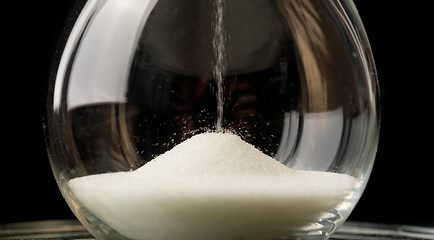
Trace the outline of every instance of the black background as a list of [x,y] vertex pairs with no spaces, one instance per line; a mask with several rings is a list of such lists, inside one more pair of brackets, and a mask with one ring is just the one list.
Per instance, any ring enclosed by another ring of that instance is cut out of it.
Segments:
[[[430,16],[423,11],[428,6],[404,4],[404,1],[378,5],[378,1],[355,0],[370,40],[377,67],[380,85],[382,121],[379,148],[373,172],[367,187],[360,201],[351,215],[349,220],[420,225],[434,227],[434,177],[432,125],[433,119],[433,80],[432,25],[429,20]],[[42,128],[45,105],[45,95],[50,72],[50,67],[68,15],[75,0],[48,0],[44,1],[15,1],[12,6],[4,6],[5,18],[2,22],[2,103],[1,113],[2,125],[2,156],[0,162],[0,223],[37,220],[75,218],[62,197],[53,177],[47,156]]]

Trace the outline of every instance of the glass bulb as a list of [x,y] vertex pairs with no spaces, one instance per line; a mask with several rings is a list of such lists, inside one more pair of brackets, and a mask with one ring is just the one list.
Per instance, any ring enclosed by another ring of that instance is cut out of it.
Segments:
[[79,220],[99,239],[296,239],[327,239],[347,218],[364,190],[374,162],[379,132],[379,108],[376,73],[371,50],[362,24],[352,0],[315,1],[307,0],[230,0],[89,0],[82,5],[63,50],[48,96],[47,141],[52,169],[64,197]]

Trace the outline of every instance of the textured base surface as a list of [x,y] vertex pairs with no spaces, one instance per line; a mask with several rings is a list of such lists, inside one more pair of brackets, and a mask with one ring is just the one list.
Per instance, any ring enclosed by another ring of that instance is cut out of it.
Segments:
[[[86,239],[94,239],[92,235],[76,220],[50,220],[48,221],[27,222],[6,224],[0,225],[0,239],[63,239],[70,240],[75,239],[79,240]],[[341,239],[352,240],[361,239],[361,240],[376,239],[434,239],[434,227],[422,227],[402,225],[394,225],[378,224],[355,222],[347,222],[329,239]]]

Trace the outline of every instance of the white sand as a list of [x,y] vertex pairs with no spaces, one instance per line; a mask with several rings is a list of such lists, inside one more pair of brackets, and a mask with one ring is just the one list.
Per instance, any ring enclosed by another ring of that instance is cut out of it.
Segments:
[[92,175],[69,180],[69,187],[77,199],[96,216],[124,236],[134,239],[219,239],[223,240],[236,239],[273,239],[294,233],[307,224],[317,221],[323,213],[337,206],[352,190],[357,180],[349,175],[308,171],[296,171],[285,166],[261,152],[235,135],[227,133],[204,133],[196,135],[156,158],[135,171]]

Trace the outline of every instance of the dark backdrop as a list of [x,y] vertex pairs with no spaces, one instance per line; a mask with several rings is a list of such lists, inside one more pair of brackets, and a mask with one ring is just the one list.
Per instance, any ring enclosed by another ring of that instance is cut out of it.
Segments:
[[[377,5],[379,1],[355,0],[369,37],[377,66],[381,90],[382,121],[379,148],[374,169],[366,190],[357,206],[350,217],[350,220],[434,226],[434,182],[432,125],[433,87],[432,61],[431,36],[428,20],[429,16],[423,13],[424,7],[395,2],[388,4]],[[2,100],[3,104],[1,114],[3,133],[2,149],[3,155],[0,161],[0,223],[50,219],[61,219],[74,217],[64,201],[56,184],[47,157],[42,129],[45,93],[49,76],[51,62],[64,25],[74,0],[48,0],[44,1],[15,1],[12,6],[5,6],[3,11],[11,13],[3,21],[2,68]]]

